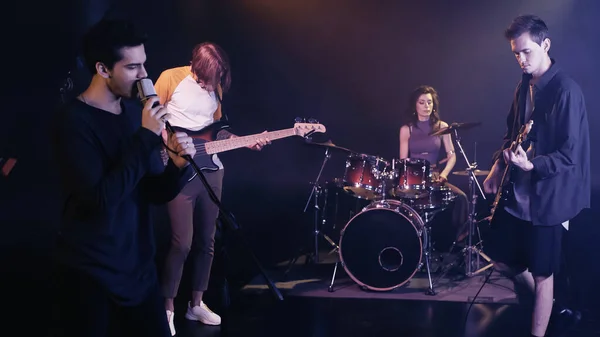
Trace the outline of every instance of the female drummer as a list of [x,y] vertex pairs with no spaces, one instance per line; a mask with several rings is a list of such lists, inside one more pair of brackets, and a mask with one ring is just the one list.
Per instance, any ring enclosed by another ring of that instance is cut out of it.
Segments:
[[[452,206],[452,224],[456,231],[457,241],[462,240],[467,233],[468,207],[468,200],[466,194],[457,187],[448,182],[448,176],[457,161],[450,133],[439,136],[429,136],[432,132],[448,127],[447,123],[441,120],[439,114],[439,97],[434,87],[422,85],[416,88],[410,95],[404,118],[404,124],[400,127],[399,143],[400,151],[399,156],[400,160],[408,158],[427,160],[430,164],[433,179],[432,183],[448,187],[456,196]],[[440,153],[443,142],[446,157],[440,161]],[[445,161],[445,167],[440,171],[440,164]]]

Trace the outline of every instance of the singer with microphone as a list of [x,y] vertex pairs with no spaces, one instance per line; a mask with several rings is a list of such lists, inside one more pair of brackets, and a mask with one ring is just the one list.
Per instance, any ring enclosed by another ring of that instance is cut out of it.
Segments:
[[[172,234],[171,245],[166,258],[164,273],[161,278],[163,295],[166,299],[165,308],[171,330],[175,335],[174,318],[174,299],[178,292],[185,262],[189,254],[192,261],[192,294],[185,316],[188,320],[199,321],[208,325],[220,325],[221,317],[210,309],[203,301],[203,294],[207,290],[214,253],[216,222],[220,209],[211,199],[209,193],[201,180],[197,178],[190,180],[177,196],[167,204]],[[177,130],[184,130],[194,134],[199,133],[223,122],[221,104],[222,94],[229,89],[231,81],[230,67],[227,55],[217,44],[206,42],[197,45],[193,50],[190,65],[172,68],[162,72],[155,84],[156,91],[170,116],[169,123]],[[221,198],[224,171],[224,167],[217,155],[213,153],[212,158],[215,169],[202,172],[209,186],[217,197]],[[237,137],[226,129],[220,129],[216,134],[215,140]],[[260,150],[271,141],[265,138],[257,141],[250,149]]]
[[172,133],[166,140],[166,147],[171,149],[166,167],[161,160],[160,151],[163,146],[162,132],[169,113],[159,102],[159,97],[148,97],[141,109],[140,102],[134,100],[136,84],[146,76],[145,36],[138,33],[130,22],[103,20],[92,27],[83,37],[83,52],[86,64],[92,75],[90,84],[77,98],[65,103],[58,112],[54,129],[54,147],[64,201],[60,228],[55,246],[56,274],[55,281],[59,316],[56,334],[62,336],[99,336],[119,335],[167,337],[171,335],[165,313],[155,263],[155,240],[149,212],[149,204],[164,204],[176,196],[184,184],[191,167],[184,157],[196,155],[192,140],[185,132]]

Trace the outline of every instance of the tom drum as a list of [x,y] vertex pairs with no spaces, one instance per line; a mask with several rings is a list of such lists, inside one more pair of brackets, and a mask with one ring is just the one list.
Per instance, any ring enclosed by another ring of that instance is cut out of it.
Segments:
[[428,189],[431,179],[430,164],[427,160],[416,158],[407,158],[394,161],[395,180],[393,188],[390,194],[396,197],[416,199],[426,197],[429,191]]
[[343,180],[343,187],[345,191],[356,197],[368,200],[372,200],[381,194],[381,175],[388,163],[382,158],[364,154],[351,154],[346,161],[346,167]]

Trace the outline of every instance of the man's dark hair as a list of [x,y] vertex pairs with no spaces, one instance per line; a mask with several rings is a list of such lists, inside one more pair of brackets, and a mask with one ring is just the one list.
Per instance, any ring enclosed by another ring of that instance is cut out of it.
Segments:
[[83,37],[82,45],[85,64],[93,76],[96,72],[95,66],[97,62],[103,63],[108,69],[112,69],[116,63],[122,59],[121,49],[125,47],[133,47],[141,45],[145,43],[147,39],[146,35],[136,31],[133,23],[125,20],[101,20],[89,29]]
[[545,23],[542,19],[534,15],[521,15],[514,19],[510,25],[505,31],[504,36],[509,40],[516,39],[524,33],[529,33],[533,41],[540,45],[547,38],[549,38],[548,28]]

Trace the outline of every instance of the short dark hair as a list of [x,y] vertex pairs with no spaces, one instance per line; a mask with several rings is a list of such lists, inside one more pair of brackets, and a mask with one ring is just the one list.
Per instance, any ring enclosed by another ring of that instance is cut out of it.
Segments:
[[122,59],[121,49],[125,47],[133,47],[141,45],[145,43],[147,39],[146,34],[139,33],[132,22],[124,20],[110,20],[106,19],[100,21],[91,27],[85,34],[82,41],[83,56],[85,61],[86,66],[93,76],[96,72],[96,62],[102,62],[108,69],[112,69],[116,63]]
[[543,20],[537,16],[533,15],[522,15],[515,18],[508,28],[506,29],[504,34],[507,39],[510,40],[517,38],[524,33],[529,33],[533,41],[540,45],[547,38],[549,38],[548,28]]

